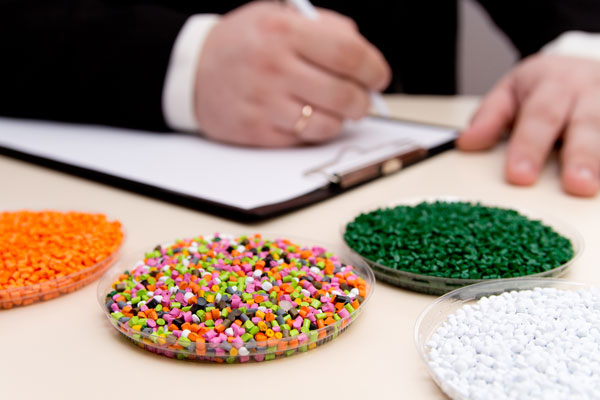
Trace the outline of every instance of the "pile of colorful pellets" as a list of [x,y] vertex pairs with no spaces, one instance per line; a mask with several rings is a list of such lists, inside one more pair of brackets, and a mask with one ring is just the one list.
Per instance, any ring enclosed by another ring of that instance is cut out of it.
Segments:
[[335,337],[345,329],[358,313],[370,290],[366,280],[356,273],[355,267],[344,264],[334,255],[319,247],[304,248],[285,239],[265,240],[259,235],[236,237],[216,234],[210,236],[178,241],[167,247],[156,246],[132,271],[121,274],[112,285],[112,289],[106,296],[106,307],[114,324],[129,337],[147,349],[166,356],[228,363],[269,360],[282,355],[289,356],[298,351],[306,351]]

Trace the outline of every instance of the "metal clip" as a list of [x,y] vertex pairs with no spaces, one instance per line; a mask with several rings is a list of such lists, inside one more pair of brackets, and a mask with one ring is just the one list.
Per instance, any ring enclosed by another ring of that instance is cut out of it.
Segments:
[[397,172],[405,165],[425,157],[427,153],[426,149],[409,140],[400,140],[392,142],[385,143],[375,147],[365,148],[354,146],[349,146],[341,149],[333,160],[306,171],[303,175],[322,174],[333,184],[345,189],[370,180]]

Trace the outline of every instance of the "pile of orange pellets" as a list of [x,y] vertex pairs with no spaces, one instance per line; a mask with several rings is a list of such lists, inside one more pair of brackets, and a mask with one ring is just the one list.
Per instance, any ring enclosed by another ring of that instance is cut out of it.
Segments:
[[112,264],[123,239],[120,221],[108,221],[105,215],[75,212],[39,211],[17,211],[15,212],[0,212],[0,308],[10,308],[14,306],[27,305],[36,301],[45,300],[70,292],[90,282],[99,276]]

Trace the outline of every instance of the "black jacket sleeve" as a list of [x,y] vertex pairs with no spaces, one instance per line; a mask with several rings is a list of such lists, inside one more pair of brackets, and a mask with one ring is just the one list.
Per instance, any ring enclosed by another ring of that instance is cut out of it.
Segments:
[[138,4],[126,1],[78,0],[0,0],[0,115],[116,125],[155,130],[167,130],[161,108],[162,89],[172,47],[178,33],[188,17],[188,13],[150,4]]
[[488,12],[498,27],[504,31],[523,57],[533,54],[546,44],[566,31],[579,30],[590,32],[600,32],[600,1],[596,0],[478,0]]

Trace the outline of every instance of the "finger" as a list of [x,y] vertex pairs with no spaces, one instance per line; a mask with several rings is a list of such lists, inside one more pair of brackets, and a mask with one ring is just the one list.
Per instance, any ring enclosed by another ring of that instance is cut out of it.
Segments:
[[484,99],[472,119],[469,125],[461,134],[457,141],[457,145],[460,149],[469,151],[476,150],[481,150],[490,148],[498,142],[507,128],[511,125],[515,117],[517,105],[511,76],[507,76],[496,85]]
[[238,109],[237,118],[231,120],[230,126],[223,131],[221,135],[211,135],[212,138],[223,142],[243,146],[268,147],[291,147],[304,143],[301,139],[290,133],[278,128],[269,117],[264,105],[254,104],[246,104]]
[[600,94],[596,92],[582,95],[578,100],[574,108],[571,120],[567,128],[564,146],[561,153],[562,161],[562,184],[565,191],[571,194],[581,196],[593,196],[598,192],[600,185],[600,116],[598,112],[600,108]]
[[351,81],[343,79],[338,76],[328,73],[302,60],[290,65],[290,78],[287,82],[287,90],[291,95],[312,106],[322,109],[331,114],[343,118],[359,119],[367,115],[370,107],[370,98],[367,90]]
[[373,90],[382,90],[388,85],[391,78],[391,71],[384,57],[379,50],[357,32],[349,29],[339,29],[339,25],[326,24],[318,20],[298,19],[296,34],[293,39],[293,45],[298,54],[321,68],[355,81],[359,84]]
[[[323,111],[313,107],[310,116],[306,117],[302,117],[302,108],[306,105],[295,99],[291,98],[286,98],[275,102],[276,106],[270,108],[270,115],[274,124],[278,129],[298,138],[303,142],[314,143],[324,142],[333,138],[338,135],[342,128],[343,121],[341,118],[330,115]],[[302,118],[306,119],[305,123],[297,125]],[[301,131],[295,132],[298,126],[302,127]]]
[[547,83],[536,88],[524,102],[517,119],[516,125],[509,142],[505,170],[507,180],[513,184],[522,185],[531,185],[536,181],[543,166],[556,140],[562,131],[571,107],[571,96],[564,93],[561,85]]
[[339,25],[345,29],[349,29],[353,31],[358,31],[358,27],[355,21],[351,18],[335,11],[323,8],[318,8],[318,13],[322,23],[329,24]]

